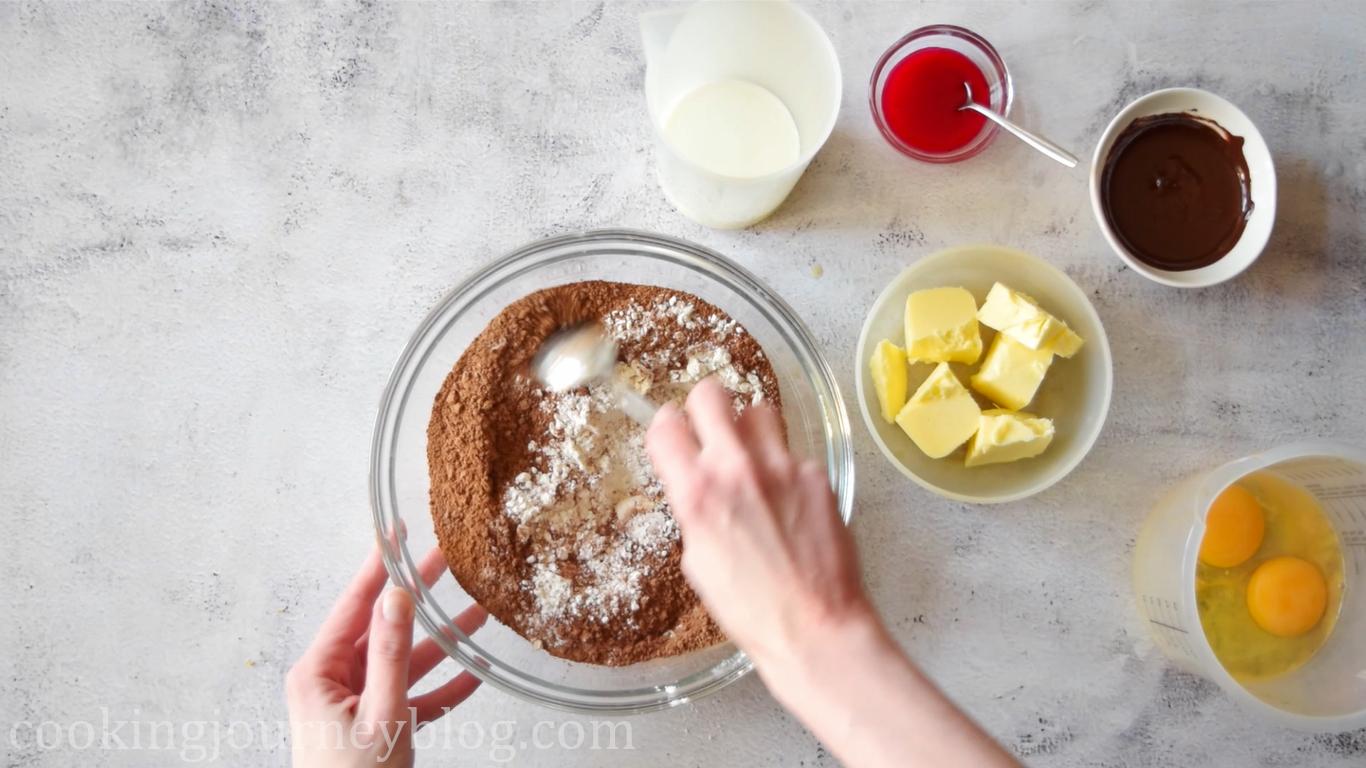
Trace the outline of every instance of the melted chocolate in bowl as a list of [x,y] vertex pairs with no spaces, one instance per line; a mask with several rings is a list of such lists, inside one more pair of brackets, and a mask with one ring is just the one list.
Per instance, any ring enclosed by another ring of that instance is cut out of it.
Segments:
[[1105,161],[1100,187],[1105,218],[1122,245],[1137,259],[1156,268],[1174,271],[1194,270],[1212,264],[1231,251],[1241,237],[1253,208],[1250,173],[1243,152],[1244,138],[1231,134],[1216,122],[1187,113],[1169,113],[1137,118],[1117,137]]

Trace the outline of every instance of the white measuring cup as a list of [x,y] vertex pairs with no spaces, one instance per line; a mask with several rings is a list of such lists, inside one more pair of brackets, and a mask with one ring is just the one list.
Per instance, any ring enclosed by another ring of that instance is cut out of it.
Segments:
[[[785,0],[704,0],[685,8],[646,13],[640,19],[646,62],[645,89],[648,111],[656,136],[657,175],[665,196],[679,212],[701,225],[722,229],[750,227],[777,209],[831,133],[841,102],[841,73],[835,50],[827,35],[809,15]],[[734,79],[754,84],[775,95],[789,111],[799,139],[798,158],[790,165],[762,176],[736,177],[712,172],[682,157],[665,138],[665,123],[681,99],[702,86]]]
[[[1366,450],[1322,440],[1285,446],[1233,462],[1179,484],[1158,503],[1144,524],[1136,544],[1133,576],[1141,615],[1148,621],[1158,646],[1182,668],[1215,681],[1242,706],[1281,725],[1312,732],[1337,732],[1366,727]],[[1228,486],[1254,472],[1269,472],[1312,493],[1337,531],[1343,551],[1345,581],[1338,621],[1318,652],[1301,667],[1272,679],[1243,683],[1236,680],[1222,667],[1205,637],[1197,611],[1195,589],[1198,552],[1205,531],[1205,515],[1214,498]]]

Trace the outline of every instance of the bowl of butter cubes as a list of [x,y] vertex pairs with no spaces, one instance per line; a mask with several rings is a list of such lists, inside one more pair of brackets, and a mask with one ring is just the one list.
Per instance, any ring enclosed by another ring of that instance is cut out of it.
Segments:
[[1108,412],[1113,388],[1112,357],[1103,325],[1085,293],[1067,275],[1041,259],[1018,250],[986,245],[950,248],[922,258],[898,275],[872,305],[857,342],[856,385],[862,416],[882,454],[917,484],[946,498],[970,503],[1000,503],[1023,499],[1051,487],[1079,465],[1099,437]]

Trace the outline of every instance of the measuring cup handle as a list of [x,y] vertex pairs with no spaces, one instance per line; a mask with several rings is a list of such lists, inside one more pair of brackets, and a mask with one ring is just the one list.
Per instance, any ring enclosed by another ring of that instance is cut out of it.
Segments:
[[639,18],[643,49],[647,66],[661,57],[674,31],[686,10],[659,10],[643,13]]

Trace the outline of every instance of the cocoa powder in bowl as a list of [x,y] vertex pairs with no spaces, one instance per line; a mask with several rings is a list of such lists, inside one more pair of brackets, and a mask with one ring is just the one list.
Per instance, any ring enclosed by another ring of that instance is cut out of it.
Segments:
[[615,408],[608,387],[558,394],[544,391],[530,374],[529,363],[542,342],[557,329],[592,319],[602,322],[619,344],[619,373],[655,402],[680,401],[695,382],[714,373],[735,396],[737,407],[765,400],[782,410],[776,376],[755,339],[720,309],[690,294],[652,286],[592,281],[540,290],[510,304],[476,337],[449,374],[435,400],[427,433],[433,526],[452,573],[466,591],[494,617],[552,655],[575,661],[618,666],[705,648],[725,639],[681,575],[679,534],[643,447],[643,431]]

